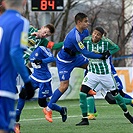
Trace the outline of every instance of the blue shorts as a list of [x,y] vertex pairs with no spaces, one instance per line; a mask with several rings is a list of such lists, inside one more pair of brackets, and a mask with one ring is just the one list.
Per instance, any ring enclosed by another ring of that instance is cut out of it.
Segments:
[[72,71],[75,67],[81,67],[83,65],[88,64],[89,60],[88,62],[88,59],[80,54],[80,55],[75,56],[75,59],[74,57],[71,63],[65,63],[57,59],[56,61],[56,65],[58,69],[58,73],[60,81],[62,81],[69,80],[70,76],[70,75]]
[[123,86],[121,80],[118,76],[116,76],[114,77],[118,88],[118,90],[122,90],[123,88]]
[[14,131],[15,119],[16,114],[15,111],[15,100],[13,99],[8,98],[4,97],[0,97],[0,130],[4,130],[8,132]]
[[38,98],[47,98],[51,96],[52,96],[52,92],[51,81],[47,82],[38,82],[31,78],[32,86],[33,84],[34,89],[38,89],[39,87],[39,91]]

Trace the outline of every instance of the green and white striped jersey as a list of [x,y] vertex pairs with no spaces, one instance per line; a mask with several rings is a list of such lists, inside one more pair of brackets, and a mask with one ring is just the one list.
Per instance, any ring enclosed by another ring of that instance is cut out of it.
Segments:
[[[108,50],[109,50],[109,51],[111,55],[117,52],[119,49],[118,45],[117,45],[109,39],[104,37],[98,42],[97,43],[93,43],[92,40],[92,36],[90,36],[86,37],[83,41],[84,44],[87,48],[87,50],[93,52],[98,53],[102,53]],[[97,59],[89,59],[89,61],[88,70],[93,73],[100,74],[107,74],[111,73],[110,59],[109,58],[105,60]]]
[[[30,35],[34,32],[37,32],[38,30],[32,26],[30,25],[29,31],[28,34],[28,47],[29,45],[28,49],[24,52],[24,56],[23,56],[25,60],[25,64],[27,64],[28,63],[30,54],[39,46],[41,46],[48,47],[48,46],[50,42],[51,41],[49,41],[45,38],[35,38],[37,37]],[[63,42],[58,42],[60,43],[54,43],[54,45],[50,48],[53,50],[59,49],[63,46]]]
[[23,56],[25,60],[25,63],[26,65],[29,59],[30,54],[36,49],[34,48],[37,48],[39,46],[43,46],[47,47],[49,41],[45,38],[39,39],[38,37],[38,40],[35,36],[31,36],[31,33],[39,31],[37,29],[30,25],[30,28],[28,34],[28,46],[29,46],[27,50],[25,51],[24,52],[24,56]]

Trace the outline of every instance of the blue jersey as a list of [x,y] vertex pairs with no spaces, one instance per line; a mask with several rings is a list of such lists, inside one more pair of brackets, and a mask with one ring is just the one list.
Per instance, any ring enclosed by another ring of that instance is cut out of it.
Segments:
[[[87,36],[89,35],[89,31],[87,30],[83,30],[83,32],[81,33],[75,28],[73,28],[67,35],[64,41],[64,45],[63,47],[57,55],[56,65],[57,65],[59,77],[61,82],[62,81],[69,80],[71,72],[75,67],[79,67],[84,65],[87,64],[88,64],[88,59],[83,56],[80,52],[85,51],[81,49],[86,49],[84,45],[82,43],[83,39]],[[66,50],[67,48],[67,52]]]
[[29,24],[28,20],[21,16],[20,13],[14,10],[6,10],[0,17],[0,96],[7,97],[14,99],[15,97],[15,93],[17,92],[16,85],[16,81],[17,73],[21,73],[20,74],[25,83],[29,81],[29,76],[26,68],[24,65],[24,61],[22,57],[23,56],[23,52],[22,48],[26,48],[26,46],[28,42],[28,34]]
[[118,89],[121,90],[123,89],[123,85],[120,78],[118,76],[114,66],[112,62],[112,56],[109,57],[110,59],[111,71],[115,79]]
[[[35,80],[35,81],[42,82],[47,82],[51,80],[51,74],[48,67],[48,63],[50,63],[56,60],[54,59],[56,58],[54,58],[52,53],[45,47],[44,46],[40,46],[38,47],[31,53],[30,57],[30,61],[32,65],[33,69],[33,74],[32,72],[31,78]],[[42,62],[40,65],[36,65],[35,63],[32,62],[36,59],[42,60]]]
[[112,56],[109,57],[110,59],[111,71],[113,75],[117,74],[113,64],[112,61]]
[[82,54],[87,57],[90,58],[99,58],[103,55],[97,54],[96,54],[92,52],[87,51],[87,50],[83,43],[82,42],[85,37],[89,36],[89,31],[86,29],[82,31],[82,33],[79,32],[76,28],[75,26],[67,35],[64,41],[64,45],[60,52],[58,54],[57,58],[58,58],[69,61],[75,59],[75,56],[71,56],[71,52],[73,55]]
[[82,42],[85,37],[89,36],[89,31],[86,29],[82,31],[84,32],[80,33],[76,28],[73,28],[68,34],[65,39],[64,42],[64,47],[71,49],[72,51],[76,53],[77,52],[78,52],[82,49],[84,49],[84,45],[78,43],[81,42]]

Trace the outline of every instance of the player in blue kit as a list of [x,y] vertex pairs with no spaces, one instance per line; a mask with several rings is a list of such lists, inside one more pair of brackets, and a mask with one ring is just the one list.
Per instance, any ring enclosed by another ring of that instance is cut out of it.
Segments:
[[52,114],[53,106],[68,88],[70,75],[73,69],[76,67],[87,69],[88,61],[87,57],[88,58],[102,58],[104,57],[100,54],[96,54],[93,52],[91,52],[87,51],[87,50],[83,44],[82,41],[85,37],[89,35],[89,32],[87,28],[88,28],[89,24],[87,15],[83,13],[78,13],[75,17],[75,21],[76,25],[67,35],[65,38],[63,47],[59,52],[57,55],[56,65],[57,65],[59,77],[60,79],[60,86],[58,89],[57,88],[53,94],[51,99],[46,109],[45,110],[45,117],[50,123],[52,120]]
[[21,76],[24,82],[25,89],[21,91],[20,96],[21,98],[28,99],[32,98],[34,94],[34,91],[30,81],[28,72],[24,64],[23,55],[23,48],[25,48],[28,43],[28,32],[29,24],[28,20],[21,16],[20,12],[24,11],[23,10],[23,6],[27,3],[26,2],[25,0],[4,0],[3,2],[2,0],[4,7],[5,5],[6,10],[0,17],[0,56],[1,54],[0,61],[0,133],[9,133],[13,131],[14,131],[15,117],[15,100],[17,91],[16,84],[16,80],[17,74],[18,72]]
[[[116,71],[112,62],[112,57],[110,57],[110,60],[111,70],[116,82],[118,89],[119,92],[122,97],[127,98],[129,99],[129,102],[124,102],[127,104],[131,105],[133,108],[133,103],[130,103],[130,99],[132,99],[133,99],[132,97],[124,92],[123,91],[123,85],[121,80],[118,76]],[[113,96],[109,94],[109,91],[108,94],[106,94],[105,98],[108,103],[111,104],[116,104],[116,100],[112,97]]]
[[[55,60],[55,59],[51,52],[44,46],[39,46],[31,53],[30,57],[30,61],[33,69],[33,73],[30,76],[34,89],[38,89],[39,88],[38,100],[38,104],[42,107],[45,108],[47,105],[47,100],[52,94],[51,80],[52,80],[51,74],[48,67],[48,63],[54,62]],[[21,113],[25,103],[25,100],[20,98],[19,98],[17,106],[16,115],[16,122],[19,122]],[[65,107],[61,107],[55,104],[54,105],[54,110],[60,112],[60,113],[62,117],[62,121],[64,121],[66,116],[63,115],[66,108]]]

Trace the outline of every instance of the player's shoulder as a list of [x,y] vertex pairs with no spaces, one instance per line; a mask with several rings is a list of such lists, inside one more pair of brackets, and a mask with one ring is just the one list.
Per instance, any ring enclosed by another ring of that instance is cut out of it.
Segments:
[[[10,19],[10,23],[11,21],[14,25],[20,23],[24,22],[25,23],[29,24],[29,21],[24,17],[17,11],[13,10],[7,10],[7,12],[6,10],[4,14],[3,12],[3,17],[5,17],[5,19]],[[13,18],[13,19],[12,20],[12,18]]]
[[86,37],[85,36],[84,41],[88,41],[91,40],[92,36],[91,35]]
[[72,41],[76,39],[76,33],[75,35],[76,29],[77,28],[74,28],[70,30],[67,34],[64,40],[66,42],[71,40]]
[[29,29],[29,33],[36,32],[39,30],[34,27],[34,26],[30,24]]
[[44,46],[40,46],[38,47],[40,51],[42,51],[43,54],[47,54],[49,56],[53,56],[50,50],[51,49],[49,49]]
[[41,50],[45,52],[49,50],[44,46],[38,46],[38,50]]
[[31,24],[30,24],[29,28],[33,30],[38,30]]
[[24,18],[21,14],[17,13],[12,16],[14,21],[14,23],[20,23],[24,25],[27,25],[29,28],[29,22],[25,17]]
[[107,42],[111,44],[115,44],[112,40],[106,37],[102,37],[102,41]]
[[70,36],[75,34],[76,30],[75,26],[74,28],[69,31],[68,35],[70,35]]

